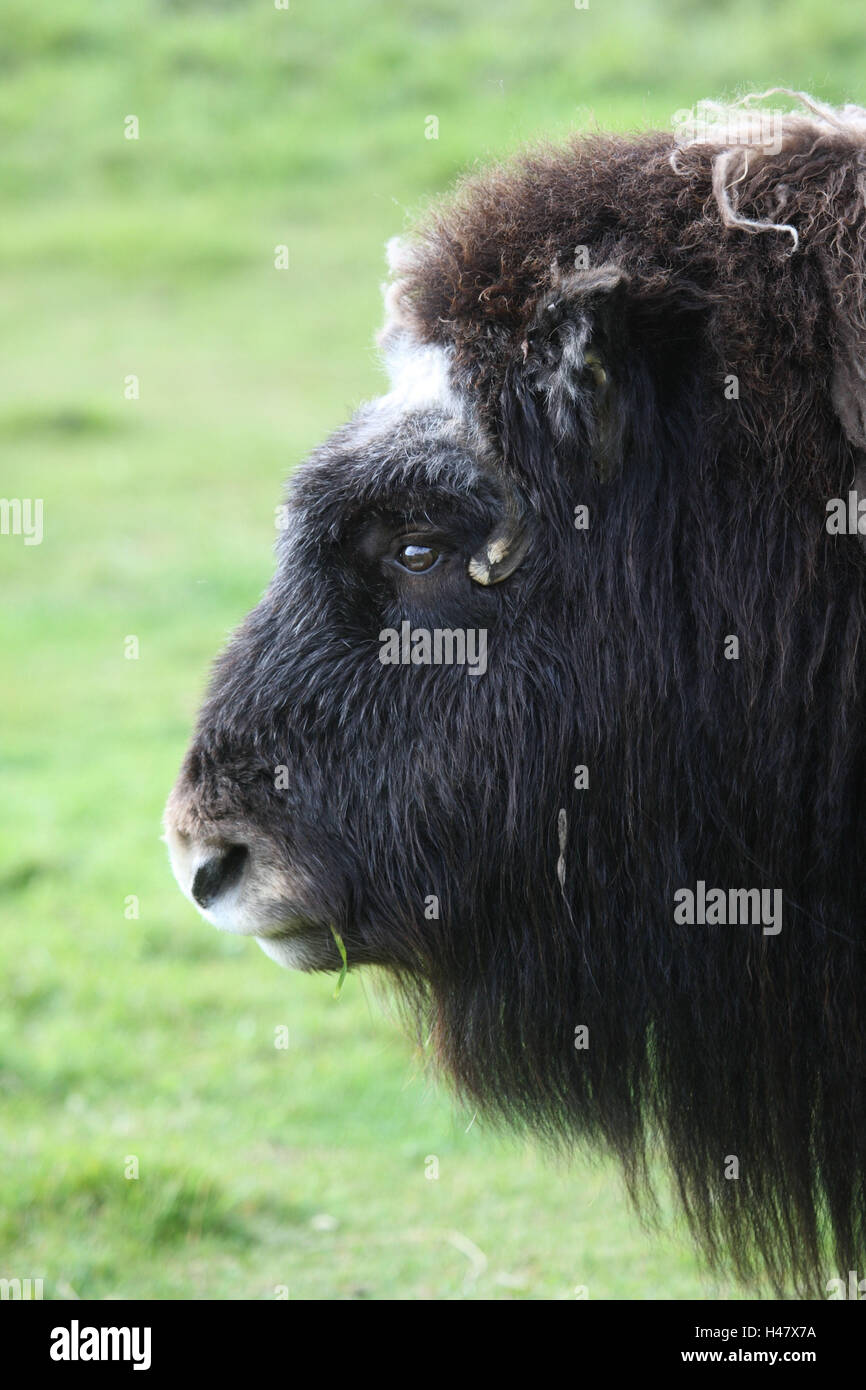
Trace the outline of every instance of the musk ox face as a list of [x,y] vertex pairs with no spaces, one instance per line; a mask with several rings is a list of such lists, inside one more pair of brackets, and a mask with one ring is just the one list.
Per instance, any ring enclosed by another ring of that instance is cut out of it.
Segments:
[[506,484],[468,402],[448,382],[449,354],[440,347],[422,347],[403,337],[390,350],[394,389],[364,409],[295,473],[285,506],[276,579],[219,662],[197,735],[169,804],[166,839],[182,890],[217,927],[255,936],[271,958],[306,970],[341,965],[332,929],[338,927],[351,961],[415,969],[436,952],[437,919],[424,917],[432,899],[470,915],[478,895],[495,892],[482,869],[489,828],[481,812],[493,794],[506,821],[515,760],[513,740],[530,716],[521,706],[533,694],[520,668],[546,658],[544,632],[521,611],[529,577],[501,588],[527,556],[529,515],[513,484]]
[[[165,820],[172,863],[182,889],[217,927],[254,936],[274,960],[305,969],[339,969],[341,937],[350,966],[381,965],[443,1066],[474,1104],[563,1144],[587,1137],[615,1150],[638,1194],[657,1147],[667,1156],[687,1216],[708,1257],[803,1288],[866,1259],[866,939],[860,865],[866,842],[866,559],[849,493],[866,474],[866,196],[863,179],[866,112],[807,104],[807,113],[782,117],[766,146],[730,111],[688,143],[662,136],[583,141],[475,179],[394,254],[383,346],[392,385],[293,475],[272,585],[221,656]],[[853,535],[826,522],[842,497]]]

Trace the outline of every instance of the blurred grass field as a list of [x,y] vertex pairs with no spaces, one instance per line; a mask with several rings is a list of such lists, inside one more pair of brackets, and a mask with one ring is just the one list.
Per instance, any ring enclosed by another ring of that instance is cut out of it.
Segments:
[[[510,0],[468,8],[457,0],[272,4],[272,0],[148,0],[132,8],[109,0],[9,1],[0,38],[0,494],[44,499],[44,543],[0,536],[2,671],[0,686],[0,974],[0,1277],[45,1278],[45,1297],[274,1298],[500,1299],[634,1298],[737,1297],[734,1287],[708,1278],[674,1222],[649,1232],[628,1207],[614,1168],[577,1159],[569,1171],[522,1143],[496,1137],[438,1088],[363,980],[351,974],[337,1003],[329,979],[282,973],[251,942],[218,935],[181,899],[168,869],[159,823],[214,653],[267,584],[281,480],[309,447],[381,386],[374,349],[385,240],[461,171],[542,136],[591,127],[670,126],[672,113],[701,99],[784,83],[835,101],[864,100],[862,3],[594,0],[581,12],[568,0]],[[274,246],[288,246],[289,269],[274,269]],[[140,400],[124,399],[124,379],[139,377]],[[139,638],[139,660],[123,659],[126,636]],[[140,139],[124,139],[126,116],[138,116]],[[427,116],[439,117],[439,139],[424,138]]]

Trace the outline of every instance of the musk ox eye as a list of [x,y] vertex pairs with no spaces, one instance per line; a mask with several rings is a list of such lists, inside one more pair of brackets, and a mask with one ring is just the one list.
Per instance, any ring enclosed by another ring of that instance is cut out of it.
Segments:
[[429,570],[436,564],[440,557],[440,552],[429,546],[412,543],[402,546],[396,555],[396,563],[411,573],[421,573]]

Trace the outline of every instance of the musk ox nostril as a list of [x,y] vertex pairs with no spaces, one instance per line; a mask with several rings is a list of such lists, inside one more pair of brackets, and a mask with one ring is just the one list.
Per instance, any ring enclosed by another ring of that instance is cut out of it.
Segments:
[[201,908],[206,909],[221,895],[237,882],[243,871],[248,855],[247,847],[240,845],[235,845],[215,854],[201,865],[195,873],[191,889],[192,896]]

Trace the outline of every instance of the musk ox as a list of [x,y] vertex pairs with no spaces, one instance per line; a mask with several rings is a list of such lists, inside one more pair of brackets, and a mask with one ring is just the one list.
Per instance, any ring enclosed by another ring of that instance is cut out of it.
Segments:
[[742,1279],[768,1275],[777,1288],[813,1289],[866,1259],[866,906],[859,865],[866,856],[866,556],[859,538],[866,427],[866,110],[834,109],[790,92],[779,109],[703,104],[671,134],[580,138],[470,178],[392,249],[382,347],[392,383],[292,475],[271,586],[220,657],[165,819],[178,883],[216,927],[253,936],[278,963],[320,971],[379,965],[460,1092],[490,1115],[565,1145],[584,1138],[618,1154],[635,1194],[646,1196],[649,1156],[663,1152],[693,1231],[710,1261],[731,1260]]

